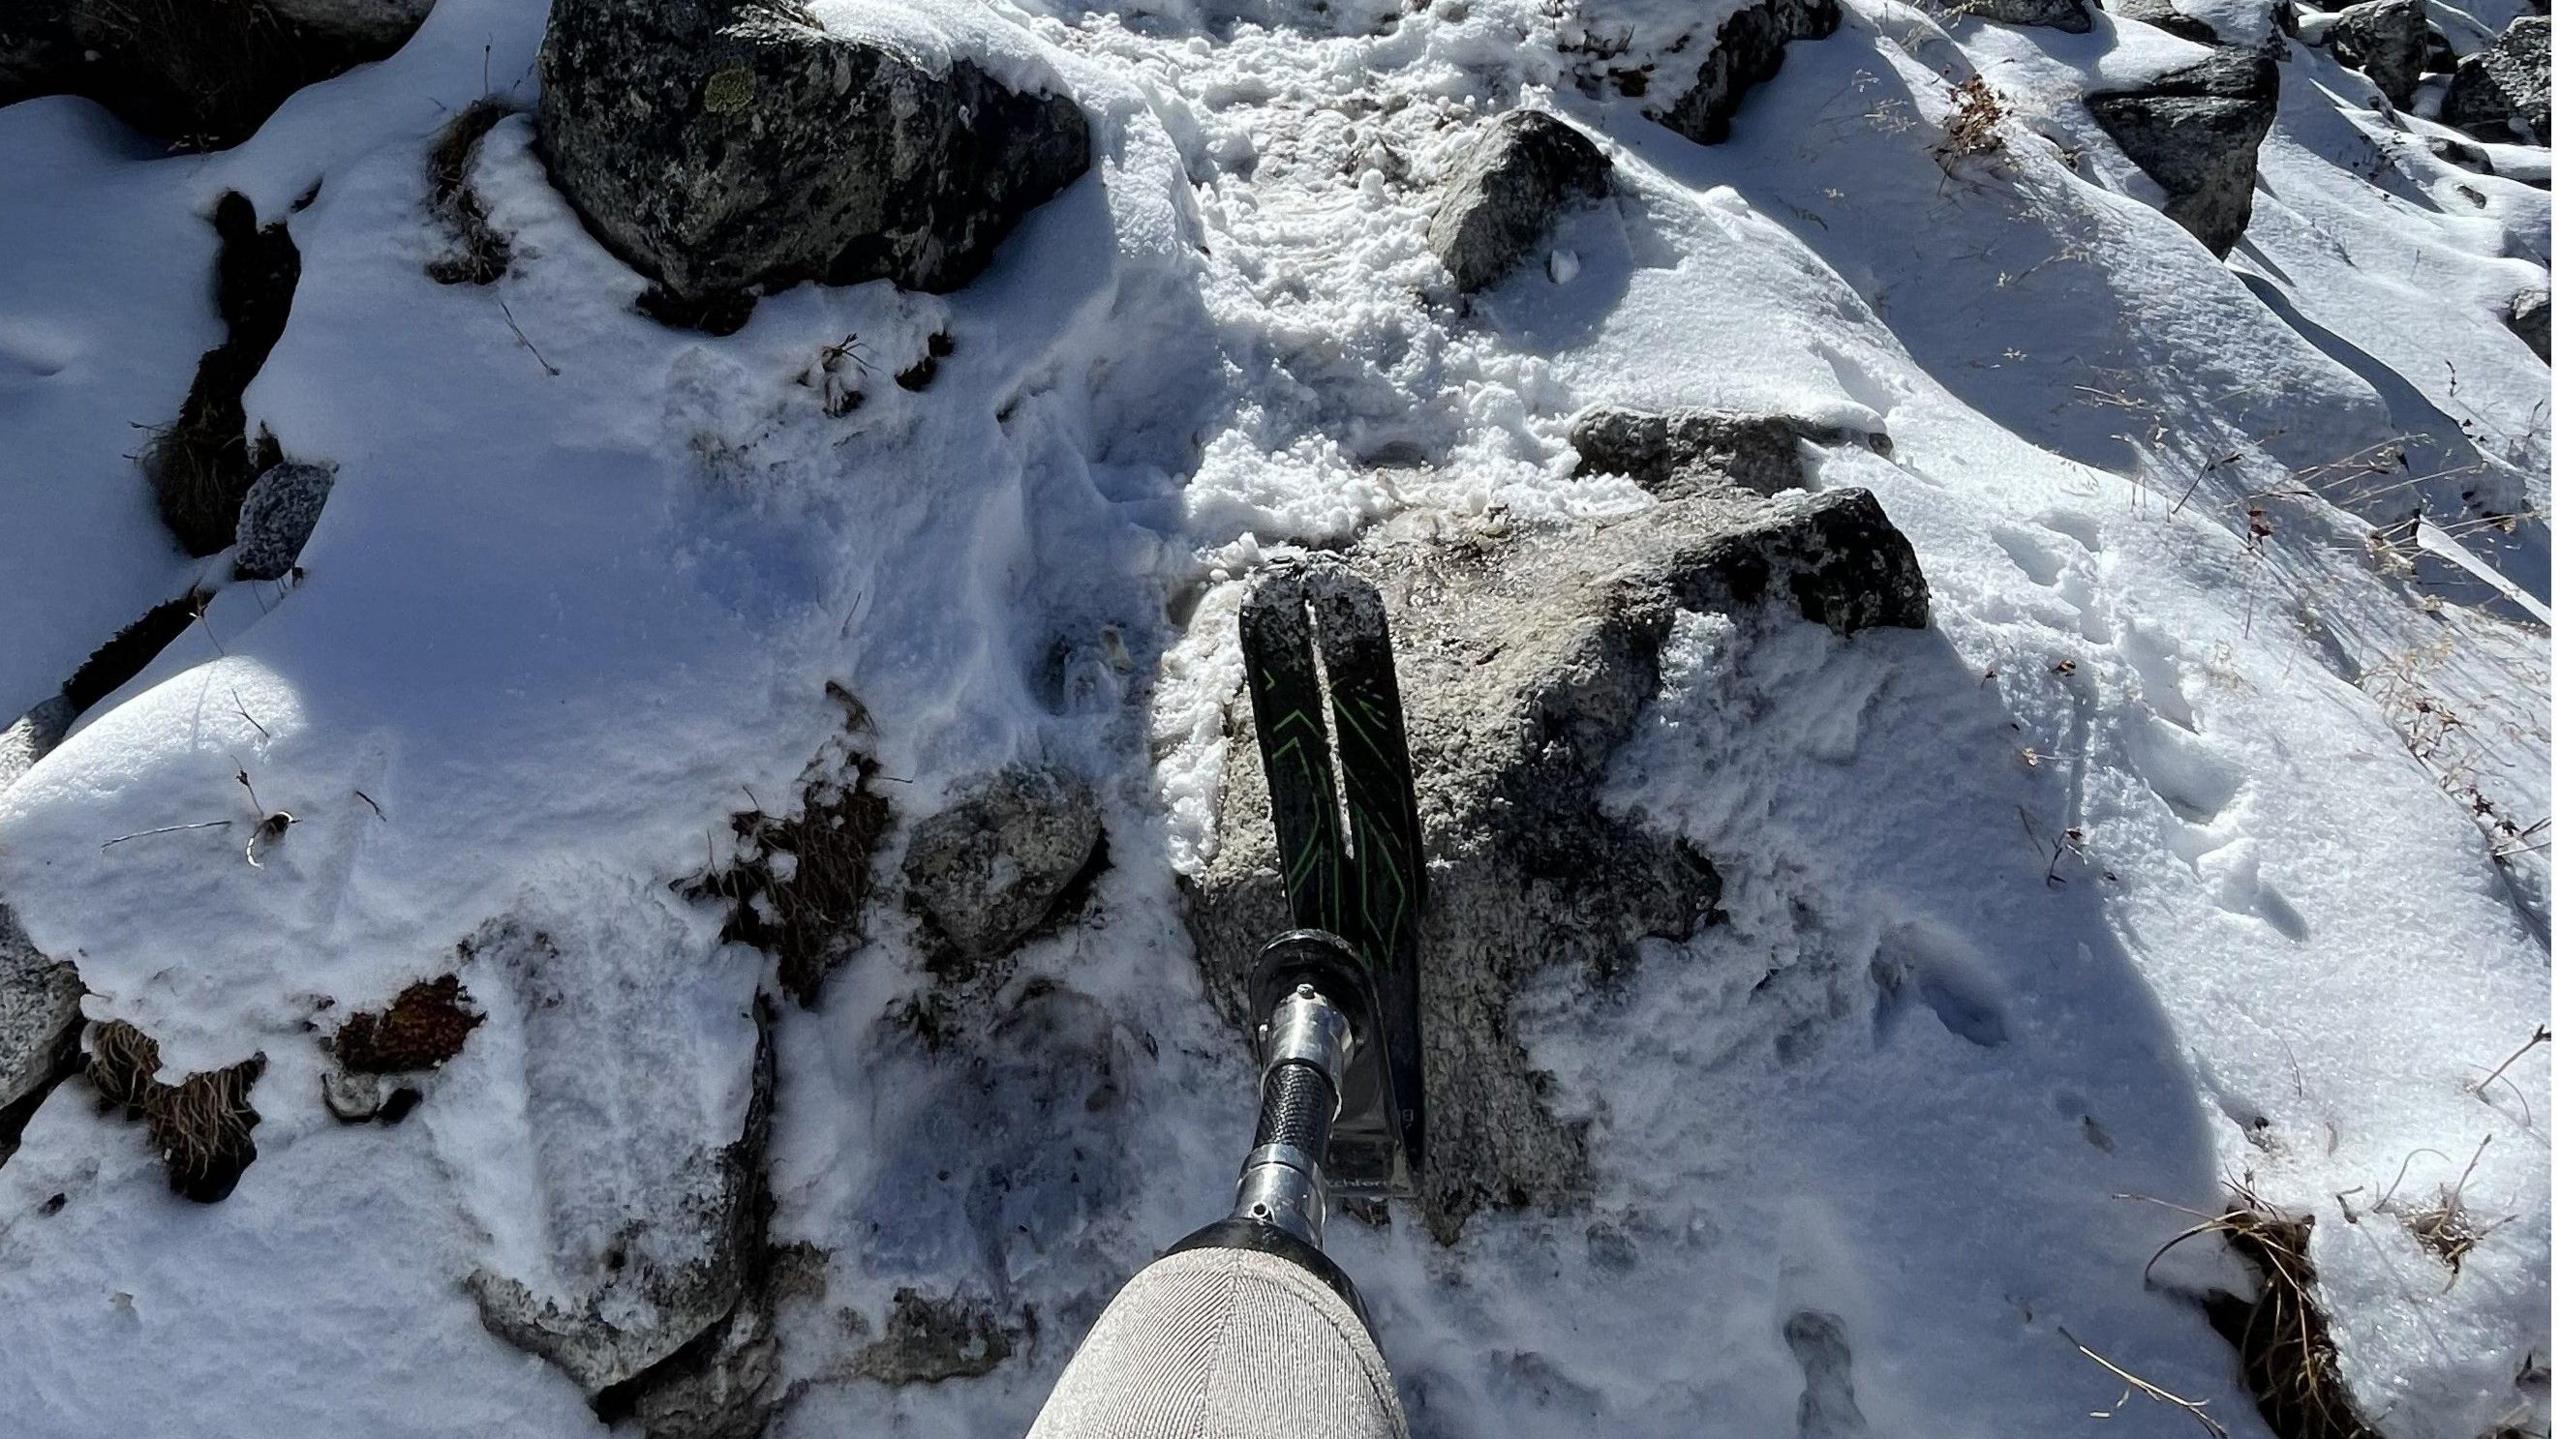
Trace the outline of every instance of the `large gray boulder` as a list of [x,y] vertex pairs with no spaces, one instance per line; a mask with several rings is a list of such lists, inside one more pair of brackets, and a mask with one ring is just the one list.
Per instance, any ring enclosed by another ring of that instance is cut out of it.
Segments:
[[918,825],[902,866],[909,899],[944,944],[936,967],[963,977],[1008,951],[1051,916],[1076,879],[1092,864],[1103,838],[1098,799],[1085,780],[1053,769],[1018,765],[967,786],[953,805]]
[[2092,18],[2082,0],[1945,0],[1945,7],[1955,13],[2009,25],[2053,28],[2069,33],[2087,33],[2092,27]]
[[334,486],[335,468],[326,465],[289,461],[269,467],[251,483],[240,508],[233,573],[240,579],[277,580],[292,572]]
[[1497,118],[1472,146],[1451,177],[1426,231],[1429,245],[1465,293],[1479,290],[1499,280],[1547,235],[1558,215],[1571,205],[1605,197],[1610,183],[1611,163],[1581,131],[1548,113],[1516,110]]
[[2550,139],[2550,21],[2548,16],[2520,16],[2488,47],[2457,62],[2443,102],[2441,119],[2492,139],[2511,140],[2521,133],[2546,146]]
[[[1846,634],[1876,626],[1924,625],[1928,593],[1911,548],[1865,490],[1838,490],[1774,501],[1731,489],[1664,503],[1613,522],[1517,529],[1492,521],[1455,539],[1388,525],[1340,560],[1379,586],[1393,634],[1431,874],[1421,940],[1430,965],[1423,1020],[1430,1149],[1421,1181],[1424,1218],[1444,1242],[1485,1205],[1561,1207],[1588,1192],[1588,1162],[1580,1130],[1552,1114],[1512,1023],[1521,984],[1551,964],[1603,977],[1631,965],[1646,938],[1684,939],[1711,916],[1721,891],[1713,861],[1637,815],[1604,810],[1598,794],[1609,763],[1661,686],[1661,653],[1679,612],[1787,609]],[[1186,918],[1210,992],[1233,1021],[1245,1024],[1243,985],[1260,943],[1288,925],[1269,809],[1248,702],[1231,703],[1215,856],[1185,886]]]
[[2424,0],[2364,0],[2339,12],[2326,33],[2330,50],[2342,63],[2360,68],[2395,106],[2406,107],[2412,100],[2428,57],[2431,28]]
[[1885,435],[1820,424],[1798,418],[1691,408],[1662,412],[1603,407],[1580,413],[1571,425],[1570,442],[1578,457],[1576,474],[1624,474],[1658,498],[1680,498],[1720,487],[1735,487],[1767,497],[1809,485],[1801,453],[1804,442],[1824,446],[1855,444],[1889,456],[1892,448]]
[[33,946],[6,905],[0,903],[0,1162],[12,1153],[28,1118],[47,1092],[78,1065],[83,987],[71,965],[50,960]]
[[166,0],[142,5],[131,0],[12,0],[0,17],[0,105],[41,94],[75,93],[97,100],[137,127],[191,149],[223,146],[245,138],[293,91],[399,49],[429,13],[434,0]]
[[1664,125],[1700,144],[1720,143],[1729,135],[1732,119],[1749,89],[1775,76],[1783,61],[1785,46],[1793,40],[1825,37],[1837,30],[1841,14],[1837,0],[1765,0],[1737,11],[1722,23],[1691,87],[1659,118]]
[[722,329],[743,321],[746,293],[810,280],[836,284],[887,278],[904,287],[945,292],[973,279],[1020,218],[1085,172],[1090,156],[1087,118],[1068,95],[1017,92],[965,57],[938,72],[889,48],[829,33],[793,0],[556,0],[541,51],[538,132],[556,182],[605,244],[660,283],[660,314]]
[[2253,204],[2257,151],[2275,118],[2279,78],[2276,64],[2262,54],[2226,48],[2201,61],[2170,71],[2135,90],[2091,94],[2087,106],[2127,156],[2167,192],[2164,210],[2218,256],[2227,255],[2246,230]]

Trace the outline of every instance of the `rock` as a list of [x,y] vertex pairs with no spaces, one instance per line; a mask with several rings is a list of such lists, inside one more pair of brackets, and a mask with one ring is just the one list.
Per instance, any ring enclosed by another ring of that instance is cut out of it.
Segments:
[[1478,291],[1503,277],[1546,236],[1559,214],[1572,204],[1600,199],[1608,193],[1612,167],[1608,160],[1583,133],[1550,113],[1513,110],[1490,124],[1456,168],[1428,225],[1427,242],[1463,292]]
[[1615,473],[1628,475],[1650,493],[1665,498],[1685,497],[1716,486],[1732,486],[1765,496],[1808,487],[1798,443],[1823,445],[1858,444],[1890,456],[1890,441],[1881,433],[1863,433],[1795,418],[1703,410],[1648,412],[1599,407],[1582,413],[1572,424],[1570,440],[1579,457],[1576,474]]
[[1087,170],[1090,145],[1086,116],[1070,97],[1013,91],[966,57],[939,72],[885,47],[829,33],[792,0],[558,0],[538,58],[542,86],[536,127],[554,179],[602,241],[662,285],[667,313],[735,325],[748,291],[810,280],[842,285],[885,277],[904,287],[946,292],[974,278],[1018,220]]
[[2493,161],[2486,151],[2475,143],[2441,136],[2429,136],[2424,138],[2426,147],[2437,158],[2483,174],[2495,174]]
[[[780,1398],[776,1385],[780,1347],[768,1299],[760,1289],[744,1299],[717,1328],[636,1382],[627,1398],[628,1411],[648,1439],[754,1439],[762,1433]],[[618,1414],[623,1409],[624,1395],[598,1409]]]
[[2424,0],[2366,0],[2338,12],[2326,35],[2330,50],[2342,63],[2361,68],[2395,106],[2408,107],[2423,72],[2432,32]]
[[2548,16],[2519,16],[2490,46],[2457,62],[2439,114],[2442,120],[2494,140],[2511,140],[2521,133],[2546,146],[2550,139],[2549,94],[2551,70]]
[[0,105],[41,94],[76,93],[98,101],[138,128],[191,149],[225,146],[246,138],[283,100],[301,88],[398,50],[431,10],[433,0],[190,0],[139,5],[125,0],[12,0],[12,14],[0,21]]
[[[524,1166],[486,1179],[533,1202],[522,1218],[540,1238],[538,1253],[517,1255],[521,1270],[477,1269],[465,1281],[490,1332],[559,1366],[608,1417],[635,1412],[660,1384],[699,1383],[711,1350],[765,1292],[765,1155],[776,1073],[771,1011],[739,965],[711,966],[686,922],[674,914],[643,907],[613,918],[530,914],[490,923],[462,948],[475,996],[512,1011],[522,1027],[488,1062],[520,1053],[526,1106],[501,1122],[521,1127],[499,1150],[465,1150],[466,1161]],[[735,994],[740,1015],[716,1021]]]
[[32,708],[0,734],[0,791],[4,791],[62,741],[77,713],[68,698],[58,694]]
[[2190,231],[2217,256],[2226,255],[2245,232],[2253,204],[2257,149],[2274,120],[2279,77],[2276,65],[2262,54],[2224,49],[2202,61],[2163,74],[2138,90],[2092,94],[2087,101],[2090,110],[2131,160],[2167,192],[2166,213]]
[[2167,0],[2118,0],[2111,8],[2120,18],[2147,24],[2185,39],[2208,45],[2217,45],[2220,39],[2211,24],[2201,18],[2179,11]]
[[53,1086],[78,1068],[83,987],[72,965],[48,960],[28,939],[7,906],[0,903],[0,1163],[13,1152],[25,1124]]
[[[1430,1146],[1421,1181],[1424,1216],[1437,1237],[1453,1241],[1467,1216],[1486,1205],[1564,1207],[1589,1190],[1582,1133],[1550,1112],[1512,1023],[1519,987],[1550,964],[1604,976],[1626,969],[1647,937],[1684,938],[1710,919],[1721,891],[1713,861],[1635,816],[1605,811],[1598,794],[1610,761],[1660,687],[1660,656],[1677,612],[1785,604],[1845,634],[1879,625],[1925,625],[1928,591],[1910,547],[1866,491],[1846,489],[1770,502],[1732,489],[1670,501],[1613,522],[1478,533],[1451,543],[1383,527],[1341,560],[1380,586],[1396,648],[1431,877],[1421,937],[1431,968],[1423,1021]],[[1288,923],[1249,704],[1231,704],[1217,850],[1202,873],[1184,882],[1185,916],[1210,993],[1232,1021],[1245,1025],[1243,985],[1258,946]]]
[[235,578],[247,580],[280,580],[293,570],[334,485],[335,471],[333,466],[289,461],[269,467],[251,483],[241,503],[236,532],[237,544],[233,562]]
[[1075,880],[1094,862],[1103,839],[1097,799],[1085,780],[1050,769],[1024,766],[1002,771],[965,789],[952,806],[919,824],[902,866],[909,897],[946,944],[962,976],[1011,949],[1052,914]]
[[1946,8],[1956,13],[2009,25],[2048,27],[2075,34],[2088,32],[2092,27],[2091,17],[2082,0],[1946,0]]
[[263,0],[267,8],[279,20],[306,35],[325,36],[338,43],[367,49],[386,55],[397,49],[423,22],[433,8],[434,0]]
[[1841,12],[1836,0],[1766,0],[1738,11],[1723,22],[1691,88],[1658,119],[1669,128],[1700,144],[1720,143],[1730,134],[1730,123],[1748,89],[1775,76],[1783,61],[1785,44],[1794,40],[1828,36],[1838,27]]
[[2508,327],[2528,344],[2546,364],[2550,362],[2550,313],[2551,291],[2546,287],[2536,287],[2519,292],[2513,299],[2504,318]]
[[854,1371],[859,1377],[894,1386],[984,1376],[1013,1354],[1018,1335],[1006,1327],[986,1302],[960,1296],[932,1298],[910,1288],[897,1289],[882,1337],[864,1346],[854,1357]]

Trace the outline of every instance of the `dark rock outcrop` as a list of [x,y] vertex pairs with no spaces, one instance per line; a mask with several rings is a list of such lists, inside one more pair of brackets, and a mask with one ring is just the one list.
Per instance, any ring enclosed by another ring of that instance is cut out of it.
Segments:
[[1669,128],[1700,144],[1721,143],[1730,133],[1731,122],[1750,88],[1775,76],[1783,62],[1785,46],[1793,40],[1825,37],[1837,30],[1841,14],[1837,0],[1766,0],[1733,13],[1720,27],[1692,86],[1658,119]]
[[1857,444],[1889,456],[1892,448],[1885,435],[1816,424],[1799,418],[1695,409],[1655,412],[1597,407],[1574,418],[1569,439],[1579,458],[1575,474],[1625,474],[1659,498],[1679,498],[1726,485],[1766,496],[1807,486],[1799,442],[1827,446]]
[[2069,33],[2087,33],[2092,27],[2092,19],[2082,0],[1945,0],[1946,8],[1956,13],[2003,24],[2054,28]]
[[1016,767],[965,788],[952,806],[918,825],[902,866],[909,897],[950,950],[948,968],[965,975],[1008,951],[1051,916],[1074,883],[1094,862],[1103,839],[1098,801],[1090,786],[1079,778],[1046,768]]
[[434,0],[14,0],[0,19],[0,105],[42,94],[74,93],[96,100],[138,128],[191,149],[223,147],[248,137],[293,91],[397,50],[425,19]]
[[1428,226],[1428,244],[1465,293],[1479,290],[1500,279],[1546,236],[1559,213],[1572,204],[1604,198],[1610,185],[1611,163],[1584,134],[1555,116],[1534,111],[1514,111],[1495,119],[1459,163]]
[[2457,62],[2440,111],[2442,120],[2494,140],[2511,140],[2528,135],[2536,144],[2550,143],[2550,17],[2526,15],[2515,20],[2490,46]]
[[2182,38],[2208,45],[2219,44],[2219,38],[2211,24],[2203,19],[2180,11],[2168,0],[2118,0],[2109,7],[2120,18],[2150,25]]
[[237,526],[237,547],[233,559],[235,577],[250,580],[280,580],[294,569],[334,485],[335,471],[332,466],[288,461],[268,468],[251,483],[241,503]]
[[1071,97],[1016,92],[964,57],[939,74],[886,48],[829,33],[792,0],[557,0],[541,51],[538,132],[555,181],[604,243],[660,284],[660,316],[722,329],[742,322],[752,292],[812,280],[839,285],[887,277],[902,287],[947,292],[976,276],[1017,221],[1086,171],[1090,157],[1087,119]]
[[2407,107],[2414,95],[2425,66],[2432,31],[2423,0],[2365,0],[2339,12],[2326,34],[2329,47],[2340,62],[2361,69],[2395,106]]
[[2245,232],[2253,204],[2257,151],[2275,118],[2279,78],[2276,63],[2259,54],[2228,48],[2194,64],[2165,73],[2137,90],[2092,94],[2087,106],[2127,156],[2167,192],[2165,211],[2218,256],[2226,255]]
[[[1712,860],[1635,816],[1605,811],[1597,794],[1608,764],[1660,687],[1661,652],[1679,612],[1789,607],[1840,632],[1926,623],[1927,589],[1911,549],[1866,491],[1847,489],[1771,502],[1733,489],[1669,502],[1612,522],[1511,531],[1497,525],[1453,541],[1377,533],[1340,559],[1379,586],[1394,636],[1431,875],[1421,935],[1432,978],[1425,992],[1424,1050],[1431,1137],[1421,1203],[1435,1235],[1453,1240],[1468,1215],[1488,1205],[1561,1207],[1588,1191],[1583,1135],[1551,1112],[1513,1025],[1514,996],[1529,977],[1552,963],[1604,977],[1631,965],[1646,938],[1681,939],[1712,919],[1721,885]],[[1211,994],[1237,1024],[1247,1023],[1242,986],[1259,944],[1287,924],[1265,786],[1246,702],[1231,705],[1217,851],[1203,872],[1185,883],[1186,917]]]
[[2516,334],[2547,364],[2550,359],[2550,314],[2551,292],[2547,287],[2536,287],[2518,293],[2512,300],[2504,317],[2505,323]]

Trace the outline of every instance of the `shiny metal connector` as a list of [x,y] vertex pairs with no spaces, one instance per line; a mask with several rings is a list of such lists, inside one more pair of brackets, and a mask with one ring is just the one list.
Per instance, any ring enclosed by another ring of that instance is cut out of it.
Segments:
[[1261,1086],[1263,1103],[1253,1146],[1239,1174],[1234,1217],[1275,1226],[1320,1249],[1328,1203],[1321,1164],[1332,1123],[1339,1116],[1341,1088],[1356,1043],[1351,1020],[1310,985],[1300,984],[1280,1001],[1259,1034],[1264,1061]]

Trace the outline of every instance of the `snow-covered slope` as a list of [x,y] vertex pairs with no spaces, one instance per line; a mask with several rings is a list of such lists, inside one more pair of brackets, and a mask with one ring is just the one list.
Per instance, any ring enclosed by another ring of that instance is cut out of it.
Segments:
[[[2254,1282],[2203,1240],[2144,1263],[2236,1183],[2312,1224],[2309,1253],[2352,1395],[2392,1439],[2548,1431],[2549,1049],[2471,1091],[2548,1013],[2549,636],[2484,583],[2373,530],[2412,511],[2546,603],[2550,373],[2498,314],[2548,270],[2548,191],[2450,165],[2375,114],[2366,79],[2291,41],[2247,240],[2223,263],[2172,221],[2080,100],[2204,53],[2103,13],[2083,36],[1850,0],[1838,34],[1795,44],[1719,146],[1691,144],[1597,79],[1621,32],[1667,51],[1730,7],[1442,0],[1430,7],[976,4],[879,22],[1060,78],[1094,122],[1095,171],[1028,219],[981,280],[948,296],[802,285],[723,338],[662,327],[548,180],[522,114],[496,125],[472,178],[516,262],[494,287],[433,284],[424,156],[438,126],[485,91],[528,104],[543,15],[520,0],[443,0],[399,55],[303,91],[236,149],[168,157],[75,98],[0,108],[0,712],[35,704],[114,628],[194,582],[219,590],[198,622],[0,799],[0,893],[42,951],[77,964],[89,1013],[151,1034],[171,1078],[262,1055],[255,1162],[218,1205],[171,1196],[146,1138],[75,1078],[53,1091],[0,1171],[0,1426],[27,1436],[600,1431],[577,1384],[483,1328],[469,1285],[484,1270],[560,1295],[685,1190],[668,1153],[741,1130],[772,965],[686,885],[740,857],[733,812],[781,813],[846,742],[838,685],[862,706],[900,844],[966,778],[1032,758],[1095,781],[1111,860],[1077,919],[1029,945],[948,1036],[913,1019],[937,988],[912,917],[882,902],[815,1007],[775,1018],[770,1238],[785,1249],[775,1434],[1019,1432],[1110,1290],[1159,1246],[1216,1213],[1251,1117],[1246,1054],[1203,997],[1176,891],[1213,842],[1239,582],[1268,557],[1396,517],[1457,527],[1610,517],[1652,502],[1625,479],[1574,477],[1566,422],[1589,403],[1720,406],[1886,430],[1893,456],[1823,451],[1817,484],[1869,487],[1920,554],[1933,627],[1844,640],[1776,616],[1691,616],[1608,800],[1714,858],[1727,918],[1610,984],[1546,975],[1517,1018],[1559,1113],[1589,1122],[1594,1192],[1566,1212],[1485,1211],[1447,1248],[1406,1217],[1336,1229],[1420,1433],[2019,1434],[2188,1432],[2192,1415],[2135,1393],[2080,1345],[2248,1434],[2261,1420],[2193,1292]],[[178,559],[127,456],[214,339],[206,213],[227,189],[288,224],[304,266],[288,329],[245,397],[251,423],[339,475],[297,581],[221,583],[228,563]],[[1423,243],[1435,187],[1484,119],[1521,104],[1557,111],[1609,153],[1619,186],[1498,287],[1461,301]],[[333,1120],[316,1031],[451,971],[489,1016],[400,1126]],[[1003,1353],[941,1382],[886,1383],[901,1291],[966,1300]],[[2006,104],[1989,154],[1942,148],[1957,85],[1979,74]],[[2484,1234],[2452,1270],[2411,1226],[2452,1185]],[[849,414],[807,378],[834,349],[872,378]],[[889,383],[942,333],[953,350],[922,390]],[[295,821],[249,863],[242,846],[269,810]]]

